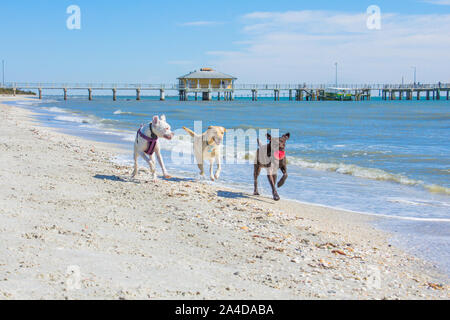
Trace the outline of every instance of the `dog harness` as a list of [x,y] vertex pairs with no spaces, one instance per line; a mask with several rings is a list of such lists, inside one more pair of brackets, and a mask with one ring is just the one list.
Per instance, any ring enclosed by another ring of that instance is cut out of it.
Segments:
[[143,125],[139,128],[137,132],[137,136],[139,136],[145,140],[149,143],[147,150],[144,152],[148,155],[151,156],[154,152],[158,138],[158,136],[152,132],[152,125],[150,122],[149,126],[151,134],[151,137],[149,137],[142,133],[141,129],[143,128]]

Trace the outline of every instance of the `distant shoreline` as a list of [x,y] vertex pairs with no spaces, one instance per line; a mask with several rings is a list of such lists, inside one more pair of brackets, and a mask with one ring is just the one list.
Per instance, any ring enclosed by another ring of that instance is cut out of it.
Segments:
[[18,89],[16,90],[15,94],[12,88],[0,88],[0,95],[30,95],[31,97],[31,95],[35,96],[37,94],[31,91],[26,91]]

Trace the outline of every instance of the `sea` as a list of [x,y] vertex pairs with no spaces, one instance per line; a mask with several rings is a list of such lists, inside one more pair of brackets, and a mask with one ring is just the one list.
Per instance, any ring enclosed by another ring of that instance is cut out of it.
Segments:
[[[279,192],[282,198],[362,213],[381,218],[374,221],[375,226],[392,234],[390,242],[430,262],[450,276],[450,100],[384,101],[375,96],[369,101],[352,102],[316,101],[289,101],[283,96],[279,102],[265,96],[254,102],[248,97],[238,97],[233,101],[178,101],[177,97],[167,97],[166,101],[159,101],[159,97],[143,96],[139,102],[132,96],[123,96],[112,102],[112,96],[95,96],[91,102],[84,96],[70,96],[66,102],[59,96],[46,96],[43,100],[14,102],[20,106],[30,109],[36,113],[37,120],[60,131],[96,141],[110,142],[120,146],[124,150],[112,161],[131,166],[133,145],[137,130],[141,124],[147,125],[154,115],[165,115],[175,134],[173,141],[161,141],[165,163],[170,175],[200,180],[197,166],[189,155],[192,150],[191,139],[182,128],[184,126],[201,131],[212,125],[222,126],[228,129],[224,142],[224,161],[221,178],[215,183],[251,193],[253,189],[253,164],[256,133],[265,143],[264,132],[291,133],[286,148],[289,178]],[[263,195],[271,196],[269,184],[263,173],[258,184]],[[248,136],[243,144],[227,138],[232,132]],[[140,166],[147,165],[141,160]]]

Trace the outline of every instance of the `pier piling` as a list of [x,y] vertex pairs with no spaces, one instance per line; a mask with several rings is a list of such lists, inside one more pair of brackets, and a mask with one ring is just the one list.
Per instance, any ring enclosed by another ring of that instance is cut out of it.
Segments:
[[211,99],[211,95],[209,91],[206,91],[202,93],[202,100],[205,101],[210,101]]
[[166,90],[162,89],[160,91],[160,101],[165,101],[165,91]]
[[252,101],[257,101],[258,99],[258,91],[256,89],[252,89]]
[[279,101],[280,98],[279,97],[280,91],[276,89],[274,91],[274,101]]
[[90,102],[92,99],[92,90],[90,87],[88,90],[88,98]]
[[140,89],[136,89],[136,99],[137,101],[141,100],[140,93]]
[[117,100],[117,96],[116,95],[117,91],[114,87],[114,89],[112,89],[113,95],[113,101],[116,101]]
[[64,90],[64,100],[67,100],[67,88],[62,89]]
[[42,99],[42,89],[40,88],[38,89],[39,93],[39,99]]

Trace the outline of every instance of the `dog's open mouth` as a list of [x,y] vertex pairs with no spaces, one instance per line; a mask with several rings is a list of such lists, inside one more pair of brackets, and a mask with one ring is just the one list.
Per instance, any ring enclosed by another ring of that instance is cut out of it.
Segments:
[[164,138],[168,140],[171,140],[172,139],[174,135],[172,134],[170,135],[166,134],[162,136],[164,137]]
[[213,137],[213,139],[215,143],[215,144],[219,146],[222,142],[222,140],[215,137]]

